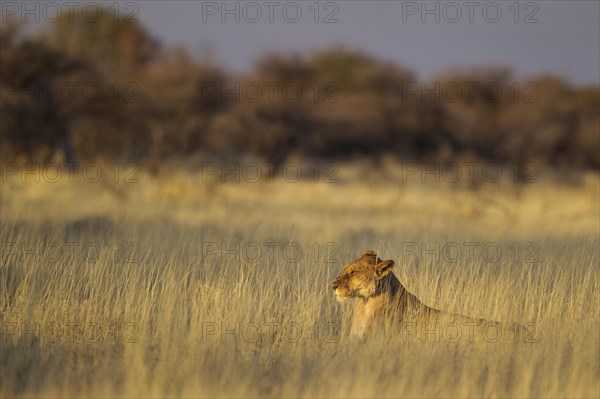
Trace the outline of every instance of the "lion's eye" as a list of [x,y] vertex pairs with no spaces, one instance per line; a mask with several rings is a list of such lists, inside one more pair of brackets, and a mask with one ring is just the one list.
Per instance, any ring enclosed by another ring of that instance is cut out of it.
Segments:
[[356,272],[357,271],[352,271],[348,274],[350,275],[354,275]]

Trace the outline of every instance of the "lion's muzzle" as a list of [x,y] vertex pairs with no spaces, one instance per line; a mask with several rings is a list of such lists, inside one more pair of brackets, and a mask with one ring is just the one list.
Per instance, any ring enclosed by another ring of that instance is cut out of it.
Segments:
[[331,284],[333,289],[336,290],[340,285],[340,281],[341,280],[337,279],[331,282]]

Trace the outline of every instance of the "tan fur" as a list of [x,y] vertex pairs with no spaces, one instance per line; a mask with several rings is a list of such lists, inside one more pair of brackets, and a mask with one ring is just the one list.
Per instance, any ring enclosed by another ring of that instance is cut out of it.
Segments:
[[363,339],[373,330],[391,323],[410,321],[429,325],[437,322],[439,316],[444,314],[451,316],[453,320],[467,320],[478,323],[485,322],[480,319],[472,319],[458,315],[446,313],[428,306],[407,290],[392,272],[395,262],[391,260],[382,261],[373,250],[369,250],[354,261],[345,266],[337,278],[331,283],[335,291],[336,298],[341,302],[349,298],[358,298],[358,302],[354,311],[350,335]]

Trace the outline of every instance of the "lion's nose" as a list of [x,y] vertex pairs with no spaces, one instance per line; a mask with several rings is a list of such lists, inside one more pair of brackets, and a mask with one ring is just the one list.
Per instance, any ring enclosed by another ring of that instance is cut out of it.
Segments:
[[333,289],[335,290],[339,287],[339,283],[337,281],[333,281],[331,284]]

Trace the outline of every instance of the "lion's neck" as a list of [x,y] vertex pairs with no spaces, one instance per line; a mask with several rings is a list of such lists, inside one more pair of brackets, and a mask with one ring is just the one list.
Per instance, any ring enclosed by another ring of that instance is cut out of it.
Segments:
[[355,309],[351,331],[351,335],[357,336],[364,339],[378,318],[383,320],[399,318],[400,320],[404,318],[406,313],[421,310],[426,311],[433,310],[426,306],[415,296],[408,291],[394,274],[390,273],[378,282],[377,288],[374,294],[367,298],[361,298],[357,304]]
[[379,281],[375,292],[372,296],[362,299],[364,306],[368,309],[372,309],[372,315],[388,310],[388,308],[398,306],[399,302],[408,300],[411,295],[401,283],[397,277],[392,272]]
[[371,328],[374,321],[381,312],[385,313],[395,301],[395,300],[401,293],[403,288],[399,280],[391,273],[378,282],[375,293],[371,296],[367,298],[360,298],[354,311],[353,320],[350,335],[361,338],[365,338]]
[[378,282],[375,294],[374,293],[373,297],[382,296],[392,299],[399,295],[404,288],[398,279],[393,273],[389,273],[389,274],[380,280]]

